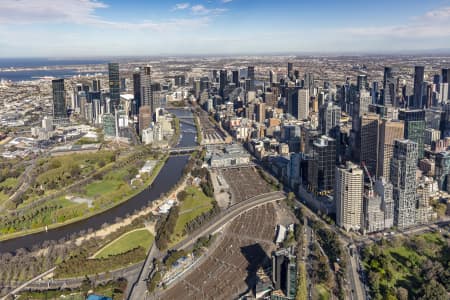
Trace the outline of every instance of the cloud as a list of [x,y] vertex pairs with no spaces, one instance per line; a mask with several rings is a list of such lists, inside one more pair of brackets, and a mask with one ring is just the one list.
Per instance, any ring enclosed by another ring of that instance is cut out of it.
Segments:
[[31,1],[27,0],[2,0],[0,3],[0,23],[25,24],[40,22],[65,22],[82,23],[94,21],[99,18],[95,15],[95,10],[109,7],[105,3],[94,0],[67,0],[55,2],[51,0],[35,0]]
[[382,26],[374,27],[376,26],[352,28],[344,28],[337,31],[344,33],[361,36],[374,37],[397,38],[437,38],[450,36],[450,7],[445,7],[433,10],[427,12],[421,16],[413,17],[408,23],[399,25]]
[[215,8],[211,9],[207,8],[203,5],[195,5],[191,7],[191,11],[195,14],[200,15],[207,15],[214,14],[216,15],[224,12],[228,10],[227,9],[221,8]]
[[176,4],[172,10],[184,10],[189,8],[190,7],[190,3],[186,3],[188,2],[184,3],[180,3]]
[[[95,13],[99,9],[104,9],[109,7],[103,2],[96,0],[69,0],[59,1],[56,5],[54,0],[0,0],[0,24],[24,24],[47,23],[64,23],[95,26],[108,28],[133,30],[134,29],[141,30],[145,29],[158,31],[183,29],[207,25],[210,20],[208,17],[192,18],[183,18],[164,20],[156,22],[149,20],[144,20],[141,22],[125,22],[111,21],[100,17]],[[180,3],[175,6],[178,9],[188,9],[189,3]]]
[[234,0],[222,0],[222,3],[229,3],[233,1]]

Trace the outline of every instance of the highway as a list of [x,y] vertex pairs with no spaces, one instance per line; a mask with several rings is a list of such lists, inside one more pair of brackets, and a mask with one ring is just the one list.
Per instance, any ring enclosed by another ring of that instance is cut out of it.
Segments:
[[[258,206],[285,199],[286,195],[282,192],[277,191],[259,195],[234,205],[221,213],[206,225],[194,232],[185,239],[169,250],[180,250],[185,249],[193,245],[200,237],[209,235],[215,232],[240,215]],[[147,289],[145,281],[153,266],[152,263],[154,258],[161,259],[166,256],[168,251],[162,252],[157,251],[156,246],[151,249],[148,255],[137,282],[133,284],[133,288],[128,297],[129,300],[138,300],[147,298]]]

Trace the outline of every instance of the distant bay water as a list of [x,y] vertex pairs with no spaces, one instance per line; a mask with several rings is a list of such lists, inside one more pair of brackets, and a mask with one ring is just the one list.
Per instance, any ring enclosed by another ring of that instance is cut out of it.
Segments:
[[67,59],[62,60],[60,59],[33,59],[29,58],[19,59],[0,59],[0,68],[30,68],[62,66],[70,66],[67,69],[59,70],[38,70],[16,71],[6,71],[0,72],[0,80],[21,81],[35,80],[44,77],[52,77],[63,78],[72,77],[78,75],[86,75],[86,72],[81,73],[76,69],[69,68],[71,66],[80,65],[105,64],[109,61],[103,60],[85,60],[73,59],[75,60]]

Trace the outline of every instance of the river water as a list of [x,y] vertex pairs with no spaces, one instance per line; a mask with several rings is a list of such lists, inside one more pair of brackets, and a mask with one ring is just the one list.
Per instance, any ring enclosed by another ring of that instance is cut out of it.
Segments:
[[[168,192],[181,178],[184,167],[188,161],[189,156],[171,156],[153,182],[151,186],[129,200],[111,209],[84,220],[53,229],[48,230],[48,232],[40,232],[21,237],[0,242],[0,252],[14,252],[21,248],[31,249],[35,244],[40,244],[44,241],[48,241],[52,240],[56,241],[62,238],[69,238],[72,234],[90,229],[97,230],[105,223],[113,224],[117,217],[125,218],[127,214],[131,214],[142,209],[150,202],[157,200],[161,194]],[[180,123],[182,137],[177,147],[188,147],[196,145],[195,136],[195,127],[185,123]],[[189,110],[175,109],[170,111],[181,117],[193,116]]]

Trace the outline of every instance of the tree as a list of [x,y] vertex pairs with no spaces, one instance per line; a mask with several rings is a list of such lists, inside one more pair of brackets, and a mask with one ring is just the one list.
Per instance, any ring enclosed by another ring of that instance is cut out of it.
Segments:
[[431,280],[422,287],[422,290],[420,294],[419,300],[448,300],[449,298],[448,294],[444,287],[441,284],[434,280]]

